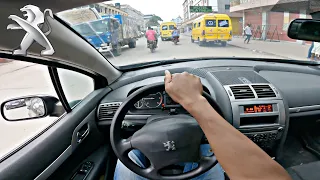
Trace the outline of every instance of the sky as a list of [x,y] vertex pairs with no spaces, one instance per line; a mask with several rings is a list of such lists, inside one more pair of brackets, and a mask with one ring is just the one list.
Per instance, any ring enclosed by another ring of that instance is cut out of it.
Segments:
[[107,2],[109,3],[113,3],[128,4],[132,7],[140,11],[144,14],[154,14],[159,16],[165,21],[170,21],[174,18],[176,18],[180,15],[182,18],[183,16],[183,8],[182,3],[183,5],[184,0],[114,0],[112,1]]

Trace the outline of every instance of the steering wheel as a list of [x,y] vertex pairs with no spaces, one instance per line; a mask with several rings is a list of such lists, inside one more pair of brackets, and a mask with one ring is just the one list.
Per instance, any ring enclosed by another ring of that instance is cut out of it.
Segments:
[[[201,141],[204,136],[202,130],[195,119],[190,116],[172,115],[174,116],[164,115],[160,118],[147,124],[137,131],[129,139],[122,139],[120,135],[123,119],[131,107],[139,100],[155,92],[165,91],[164,83],[157,83],[140,88],[129,96],[121,105],[118,109],[113,118],[110,130],[111,145],[116,155],[123,164],[129,169],[139,175],[149,179],[173,180],[184,179],[189,179],[198,176],[207,171],[217,164],[217,160],[213,155],[209,157],[201,156],[200,149]],[[198,162],[198,167],[191,171],[182,174],[174,175],[164,175],[160,173],[162,169],[170,165],[186,162]],[[149,167],[142,168],[130,160],[128,153],[134,149],[138,149],[149,159],[150,163]],[[222,115],[220,108],[212,97],[203,91],[203,95],[217,112]]]

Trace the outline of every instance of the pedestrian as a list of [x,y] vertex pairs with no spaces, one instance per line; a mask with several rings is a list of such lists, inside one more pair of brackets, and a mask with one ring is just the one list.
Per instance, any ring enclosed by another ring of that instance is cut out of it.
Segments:
[[313,48],[311,52],[311,60],[319,60],[320,58],[320,43],[318,42],[314,42],[314,44]]
[[252,35],[251,27],[250,26],[252,25],[248,24],[247,25],[244,29],[244,33],[246,37],[246,40],[245,38],[244,42],[245,44],[247,40],[247,44],[249,44],[250,39]]
[[308,57],[306,57],[310,59],[311,58],[312,50],[314,47],[314,43],[313,41],[309,49],[308,53]]

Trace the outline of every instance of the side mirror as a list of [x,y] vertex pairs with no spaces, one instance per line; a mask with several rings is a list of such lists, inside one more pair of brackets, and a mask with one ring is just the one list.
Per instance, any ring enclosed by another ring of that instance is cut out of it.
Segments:
[[57,110],[56,105],[59,101],[60,100],[55,97],[49,96],[25,96],[27,97],[23,97],[11,99],[6,101],[1,104],[1,114],[5,120],[10,121],[17,121],[42,118],[56,113],[55,111]]
[[288,29],[288,37],[293,38],[291,39],[304,40],[309,41],[320,42],[320,20],[308,19],[297,19],[293,21],[292,21]]

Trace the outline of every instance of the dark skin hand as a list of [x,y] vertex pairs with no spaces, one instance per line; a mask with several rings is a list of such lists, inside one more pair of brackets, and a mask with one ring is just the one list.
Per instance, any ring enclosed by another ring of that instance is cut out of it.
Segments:
[[181,74],[171,74],[168,70],[165,73],[165,89],[172,99],[183,106],[197,121],[204,132],[217,159],[230,178],[230,179],[235,180],[291,180],[291,178],[282,166],[281,166],[275,161],[258,146],[231,125],[216,112],[202,95],[203,90],[201,82],[199,78],[195,76],[185,72]]

